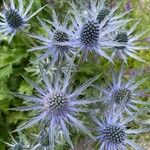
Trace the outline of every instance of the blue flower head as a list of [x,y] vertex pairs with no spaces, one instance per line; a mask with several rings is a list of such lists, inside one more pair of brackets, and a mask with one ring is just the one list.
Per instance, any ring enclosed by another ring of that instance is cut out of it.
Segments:
[[17,128],[16,131],[19,131],[32,126],[38,123],[39,122],[41,122],[44,127],[48,127],[49,139],[51,149],[53,149],[55,140],[55,136],[58,131],[58,127],[61,130],[64,137],[71,147],[73,147],[72,141],[70,139],[69,135],[68,124],[69,124],[74,127],[79,129],[90,136],[91,136],[90,131],[83,125],[82,121],[81,121],[77,119],[77,115],[81,112],[86,112],[86,109],[82,107],[88,104],[94,103],[99,100],[87,99],[78,99],[78,97],[85,89],[91,85],[91,83],[95,81],[98,77],[93,78],[89,80],[75,90],[73,90],[70,86],[70,79],[71,73],[69,72],[66,74],[64,79],[62,79],[59,75],[55,74],[54,75],[55,79],[54,77],[52,80],[49,79],[47,74],[44,72],[42,66],[41,69],[41,73],[43,82],[44,80],[45,88],[42,88],[28,79],[24,77],[26,81],[34,87],[37,92],[37,96],[31,96],[13,93],[16,97],[22,98],[27,102],[29,103],[29,106],[24,106],[16,108],[11,109],[13,110],[24,111],[32,111],[36,112],[34,117]]
[[149,103],[143,102],[139,100],[140,98],[139,99],[140,94],[142,91],[137,88],[147,79],[145,78],[141,80],[136,82],[135,80],[139,72],[136,72],[135,75],[131,76],[126,83],[123,79],[124,71],[124,66],[122,66],[122,68],[119,74],[118,75],[114,72],[112,70],[112,80],[111,84],[108,85],[107,88],[102,88],[103,95],[105,96],[103,98],[104,104],[105,102],[111,106],[113,106],[117,108],[123,107],[123,108],[127,113],[131,114],[132,111],[138,110],[138,108],[136,105],[136,104],[140,104],[149,105]]
[[6,36],[10,34],[9,42],[11,41],[14,36],[17,32],[18,31],[22,30],[29,25],[28,23],[30,19],[34,16],[40,11],[44,8],[40,8],[32,14],[30,15],[29,13],[31,9],[32,5],[34,1],[35,0],[31,0],[28,6],[25,8],[23,1],[24,0],[18,0],[19,5],[18,8],[15,5],[14,0],[10,0],[10,5],[7,5],[4,0],[3,2],[4,6],[4,11],[2,12],[0,12],[0,19],[1,17],[0,26],[0,33],[3,35],[0,37],[0,41],[1,40],[6,37]]
[[103,29],[106,29],[108,26],[112,28],[115,27],[116,29],[117,25],[119,28],[121,24],[123,25],[129,21],[130,20],[124,19],[125,15],[126,15],[131,11],[126,11],[122,13],[118,14],[116,12],[121,4],[122,2],[117,4],[115,7],[111,8],[105,5],[106,1],[107,0],[100,0],[102,1],[96,0],[92,0],[94,1],[88,1],[90,2],[84,1],[80,1],[78,2],[80,6],[84,8],[81,8],[84,10],[86,15],[93,18],[96,18],[97,21],[100,25],[103,21],[104,27],[103,25]]
[[[45,51],[37,58],[40,60],[42,60],[51,57],[52,59],[51,63],[52,65],[59,61],[60,62],[64,60],[72,64],[73,64],[73,59],[72,59],[75,55],[77,51],[74,51],[76,50],[71,47],[73,46],[64,46],[58,43],[64,42],[68,42],[70,39],[69,30],[67,26],[67,21],[61,24],[58,20],[58,18],[56,15],[55,11],[53,9],[53,21],[48,21],[47,19],[45,23],[45,21],[42,21],[39,17],[38,19],[41,25],[45,31],[46,32],[46,36],[40,35],[29,35],[33,38],[37,39],[38,41],[41,45],[38,46],[30,49],[29,51],[34,51],[41,50]],[[46,23],[46,22],[48,23],[53,26],[54,29],[50,28]]]
[[96,129],[97,136],[96,137],[97,141],[100,143],[100,147],[99,150],[126,150],[128,145],[135,149],[136,150],[144,150],[142,147],[137,144],[132,140],[130,140],[129,136],[139,134],[144,132],[148,132],[149,130],[148,128],[144,129],[127,129],[128,123],[132,121],[141,113],[145,112],[147,110],[143,109],[145,110],[140,110],[140,111],[126,118],[123,117],[121,111],[112,111],[114,110],[109,111],[106,113],[104,118],[102,119],[97,117],[93,114],[91,115],[93,120],[95,123],[97,128]]
[[71,39],[69,42],[63,42],[62,44],[78,48],[82,51],[85,57],[85,59],[89,52],[99,53],[98,54],[103,57],[104,57],[110,61],[111,61],[111,59],[106,53],[103,49],[112,47],[111,48],[117,44],[118,46],[118,43],[111,40],[109,40],[108,35],[113,32],[121,26],[127,23],[128,22],[127,20],[119,24],[110,25],[106,25],[111,15],[113,15],[113,14],[117,8],[118,7],[116,7],[108,12],[101,22],[97,19],[100,18],[100,14],[94,12],[94,10],[95,8],[100,6],[98,3],[98,6],[94,6],[97,4],[95,2],[91,1],[91,5],[90,8],[92,9],[87,8],[87,11],[84,10],[84,12],[82,7],[78,9],[77,10],[77,6],[73,3],[70,3],[71,7],[70,13],[70,17],[72,21],[72,27],[69,28],[72,30],[72,34],[70,31]]
[[136,22],[131,28],[126,30],[124,29],[117,31],[116,32],[112,34],[111,38],[116,42],[124,44],[121,46],[117,46],[113,47],[112,52],[112,59],[116,58],[120,58],[121,59],[126,63],[127,63],[127,56],[129,56],[139,61],[145,62],[143,61],[145,60],[143,60],[135,54],[140,50],[145,50],[149,49],[149,47],[139,46],[140,42],[139,42],[141,37],[148,31],[145,31],[139,34],[134,35],[133,32],[135,32],[135,30],[140,21],[140,20]]

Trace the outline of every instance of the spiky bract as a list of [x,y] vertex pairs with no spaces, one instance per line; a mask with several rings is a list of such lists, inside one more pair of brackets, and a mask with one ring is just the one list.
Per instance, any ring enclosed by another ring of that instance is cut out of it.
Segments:
[[121,46],[117,46],[113,47],[112,52],[112,59],[118,58],[122,60],[126,63],[127,63],[127,56],[129,56],[139,61],[145,62],[144,61],[144,60],[139,57],[138,57],[136,53],[140,50],[145,50],[149,49],[149,47],[139,46],[140,41],[139,43],[141,37],[147,32],[145,31],[139,34],[135,34],[135,36],[133,33],[137,27],[138,23],[139,25],[140,20],[136,22],[131,28],[126,30],[127,29],[123,29],[112,34],[112,39],[113,37],[114,41],[119,43],[123,45]]
[[[50,64],[53,65],[59,61],[59,63],[62,63],[62,61],[68,62],[71,64],[73,64],[73,57],[76,55],[77,51],[71,46],[65,46],[60,44],[60,43],[65,42],[69,42],[70,40],[69,29],[67,28],[67,24],[63,23],[62,24],[59,22],[57,17],[55,11],[53,11],[53,21],[50,21],[46,20],[46,22],[42,20],[39,17],[38,19],[41,24],[41,25],[46,33],[47,33],[47,36],[37,35],[30,34],[31,37],[36,39],[41,45],[38,46],[30,49],[29,51],[33,51],[42,50],[45,52],[39,56],[38,59],[41,60],[52,57],[52,59]],[[51,29],[49,25],[48,27],[48,24],[53,26],[54,28],[55,29]]]
[[[71,6],[71,11],[70,11],[72,23],[70,30],[73,32],[69,32],[70,38],[71,36],[70,41],[60,43],[63,45],[70,46],[81,49],[82,54],[83,53],[85,59],[88,56],[89,52],[97,53],[101,56],[104,57],[110,61],[112,61],[109,56],[104,50],[104,48],[111,48],[114,46],[118,46],[118,43],[113,41],[114,40],[109,40],[108,35],[113,32],[115,31],[121,26],[127,23],[128,21],[126,20],[122,21],[116,25],[112,24],[115,26],[106,25],[109,19],[113,14],[115,12],[119,5],[110,11],[110,13],[108,13],[101,23],[99,22],[100,18],[100,14],[98,13],[93,13],[94,11],[93,9],[96,7],[96,11],[97,11],[97,7],[102,3],[98,2],[98,6],[96,6],[95,7],[96,3],[92,1],[90,1],[91,8],[90,10],[87,6],[86,14],[84,14],[84,12],[81,5],[82,5],[83,5],[81,1],[80,0],[79,2],[79,6],[81,6],[78,10],[77,7],[74,3],[69,3]],[[88,5],[83,2],[86,5],[84,6]],[[119,16],[118,20],[120,18]]]
[[49,140],[51,148],[52,150],[54,147],[55,139],[55,135],[56,135],[58,131],[57,132],[58,127],[59,127],[63,134],[66,140],[70,145],[72,148],[73,146],[69,136],[69,131],[67,127],[69,123],[70,124],[76,128],[78,128],[82,131],[90,136],[91,136],[90,131],[83,125],[82,121],[78,120],[76,116],[79,112],[86,112],[86,109],[79,106],[85,106],[85,105],[97,102],[99,100],[89,99],[80,99],[79,101],[78,97],[85,89],[91,85],[91,83],[95,81],[98,77],[93,78],[89,80],[75,90],[71,92],[70,81],[71,72],[70,71],[66,74],[64,79],[61,78],[58,74],[54,74],[54,76],[53,80],[49,80],[48,76],[43,70],[43,68],[41,68],[41,73],[43,81],[44,81],[45,87],[44,89],[40,87],[39,86],[28,79],[24,77],[26,81],[34,87],[38,93],[37,96],[30,96],[19,94],[12,93],[16,96],[25,99],[28,103],[30,101],[29,106],[25,106],[12,109],[12,110],[25,111],[35,111],[37,112],[35,116],[25,123],[16,129],[16,131],[22,130],[26,128],[30,127],[38,123],[38,122],[42,122],[42,126],[47,127],[48,127],[49,131],[48,130],[49,136]]
[[122,111],[121,109],[118,111],[111,110],[107,112],[103,118],[104,119],[95,116],[94,114],[91,114],[91,116],[96,125],[97,126],[96,131],[97,136],[96,137],[97,141],[100,143],[100,147],[99,150],[123,150],[127,149],[128,145],[132,147],[133,149],[138,150],[142,150],[143,148],[135,143],[135,142],[128,137],[132,136],[134,134],[138,134],[144,132],[148,132],[149,130],[148,128],[144,129],[131,129],[127,128],[129,122],[133,121],[138,115],[145,112],[147,110],[145,109],[141,110],[138,112],[126,118],[125,119],[122,115]]
[[4,39],[6,36],[10,34],[9,41],[10,42],[16,33],[21,30],[24,30],[25,27],[29,26],[29,20],[34,16],[40,11],[45,7],[43,7],[39,8],[39,9],[30,15],[29,13],[30,13],[31,8],[34,1],[35,0],[31,0],[28,6],[25,8],[23,0],[18,0],[19,5],[18,8],[15,5],[15,4],[14,0],[10,0],[10,4],[6,4],[5,0],[4,2],[3,0],[4,10],[3,12],[0,12],[0,19],[1,17],[0,26],[0,33],[3,35],[0,37],[0,41]]
[[122,68],[118,74],[112,70],[112,80],[110,84],[106,86],[108,87],[106,88],[102,88],[103,96],[104,94],[103,101],[104,103],[108,103],[110,107],[114,106],[118,108],[123,107],[125,111],[129,113],[129,114],[134,110],[136,110],[137,112],[138,108],[136,105],[137,104],[149,105],[148,103],[140,101],[139,98],[141,92],[142,91],[137,88],[146,80],[146,78],[138,81],[137,82],[135,81],[139,72],[140,71],[138,71],[125,82],[123,78],[124,76],[124,65],[122,65]]

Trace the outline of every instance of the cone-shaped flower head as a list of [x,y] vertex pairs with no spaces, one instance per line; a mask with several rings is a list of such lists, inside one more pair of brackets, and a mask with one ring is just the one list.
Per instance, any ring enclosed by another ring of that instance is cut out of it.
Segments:
[[99,24],[109,15],[110,11],[108,8],[104,8],[100,10],[97,16],[97,20]]
[[[118,33],[115,38],[114,40],[121,43],[127,43],[128,41],[128,36],[126,32],[118,32]],[[124,46],[119,46],[121,47],[117,46],[119,47],[115,47],[119,49],[124,49],[126,47]]]
[[125,88],[121,88],[117,89],[117,90],[113,92],[111,98],[113,102],[114,100],[116,104],[121,104],[123,102],[127,103],[130,102],[132,95],[131,91]]
[[125,139],[125,134],[124,130],[116,125],[107,125],[106,128],[105,127],[102,131],[103,140],[108,142],[111,143],[117,144],[122,143]]
[[[53,39],[56,43],[59,42],[65,42],[69,41],[69,37],[68,34],[62,31],[57,30],[54,32]],[[55,45],[56,51],[60,51],[62,54],[62,50],[64,52],[65,51],[69,51],[68,47],[69,48],[70,47],[58,45]]]
[[23,23],[23,18],[20,16],[16,10],[11,10],[13,9],[6,11],[5,15],[6,19],[6,20],[8,24],[11,28],[16,29],[22,26],[24,22]]
[[53,38],[54,40],[54,41],[58,42],[62,42],[69,41],[69,37],[65,32],[57,30],[54,34]]
[[94,45],[97,45],[99,38],[99,27],[98,23],[93,21],[90,21],[85,24],[84,25],[80,34],[80,41],[81,41],[83,45],[91,47],[94,47]]

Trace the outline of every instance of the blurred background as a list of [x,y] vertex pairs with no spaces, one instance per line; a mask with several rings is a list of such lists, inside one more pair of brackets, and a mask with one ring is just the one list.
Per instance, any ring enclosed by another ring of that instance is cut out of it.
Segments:
[[[34,44],[29,41],[31,40],[27,38],[25,33],[19,33],[13,40],[9,46],[7,39],[2,41],[0,44],[0,150],[7,150],[8,148],[2,141],[11,142],[9,132],[13,131],[19,124],[27,119],[31,115],[28,113],[24,113],[12,111],[9,111],[8,108],[19,106],[22,104],[22,100],[14,97],[8,91],[15,91],[26,94],[32,94],[33,90],[23,79],[20,74],[24,75],[35,81],[37,80],[36,67],[31,66],[31,61],[36,57],[35,53],[27,52],[27,50]],[[130,18],[142,18],[140,25],[138,27],[136,32],[139,33],[149,29],[149,30],[141,42],[143,43],[147,42],[150,46],[150,0],[124,0],[122,5],[119,11],[122,11],[132,9],[132,12],[127,16]],[[108,73],[109,65],[105,59],[101,59],[97,64],[91,59],[86,63],[82,63],[75,76],[76,83],[81,83],[98,72],[102,74],[98,82],[103,85],[108,77]],[[49,5],[49,9],[48,7],[37,15],[42,18],[51,19],[51,8],[55,9],[61,21],[64,17],[69,7],[63,0],[35,0],[32,10],[33,12],[38,9],[38,8],[47,4]],[[144,71],[139,75],[138,79],[150,76],[150,55],[150,51],[141,51],[137,54],[149,63],[142,63],[129,58],[128,64],[126,68],[126,76],[128,77],[135,71],[141,67]],[[96,149],[94,144],[89,143],[88,148],[84,148],[84,146],[87,142],[86,138],[82,134],[72,131],[72,138],[75,144],[75,150],[94,150]],[[146,150],[150,150],[150,134],[146,133],[136,137],[140,144],[144,146]],[[35,33],[40,32],[41,28],[38,24],[39,24],[35,16],[31,21],[32,26],[28,30],[28,32]],[[150,125],[150,118],[149,114],[146,114],[140,117],[145,120],[145,126]],[[150,78],[139,88],[144,89],[150,89]],[[150,93],[142,93],[142,101],[150,101],[149,96],[150,98]],[[109,6],[113,6],[119,0],[106,0]],[[65,144],[58,148],[58,150],[70,150]],[[26,133],[36,132],[36,129],[32,128],[33,129],[26,130]],[[2,0],[0,0],[0,7],[2,12]],[[90,90],[88,95],[94,94]],[[14,132],[13,134],[14,138],[16,135]],[[80,116],[84,118],[84,116]]]

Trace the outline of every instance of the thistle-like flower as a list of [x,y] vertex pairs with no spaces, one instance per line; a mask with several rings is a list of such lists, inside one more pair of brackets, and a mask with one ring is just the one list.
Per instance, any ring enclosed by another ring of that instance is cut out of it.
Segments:
[[94,1],[89,1],[89,3],[86,1],[83,2],[79,1],[80,4],[86,12],[87,15],[93,17],[91,18],[96,18],[98,23],[101,24],[102,22],[106,24],[103,27],[103,28],[109,26],[112,28],[118,26],[119,24],[119,28],[121,23],[123,25],[126,24],[129,20],[122,18],[124,17],[131,11],[126,11],[122,13],[118,14],[116,12],[118,9],[121,3],[118,3],[115,7],[111,8],[105,5],[106,1],[107,0],[100,0],[102,1],[96,0],[92,0]]
[[141,101],[139,97],[141,94],[142,90],[139,90],[138,87],[145,82],[146,78],[145,78],[141,80],[136,82],[135,80],[138,74],[138,72],[137,72],[126,82],[123,81],[123,75],[124,73],[123,68],[124,68],[122,65],[122,68],[119,74],[117,76],[112,70],[112,80],[111,84],[108,85],[107,88],[103,89],[102,87],[102,90],[104,97],[102,98],[104,102],[108,103],[111,106],[113,106],[117,108],[123,107],[124,110],[129,114],[131,114],[133,110],[138,110],[138,107],[136,107],[136,104],[140,104],[149,105],[149,103],[143,102]]
[[142,36],[146,33],[146,31],[136,35],[133,35],[133,33],[135,30],[140,21],[138,21],[128,30],[123,30],[117,31],[114,33],[113,33],[111,37],[113,38],[112,40],[121,44],[122,42],[123,46],[116,46],[111,50],[113,51],[112,54],[112,59],[120,57],[119,58],[123,60],[124,60],[125,63],[127,63],[127,56],[129,56],[139,61],[145,62],[141,58],[136,55],[137,51],[141,50],[145,50],[150,48],[149,47],[139,46],[139,41]]
[[69,30],[68,28],[67,30],[67,23],[65,22],[61,24],[58,20],[58,19],[54,10],[53,11],[53,22],[46,20],[46,22],[52,25],[54,29],[50,28],[45,22],[38,18],[39,21],[41,25],[44,29],[47,34],[47,36],[37,35],[29,35],[33,38],[37,39],[40,44],[41,42],[41,46],[38,46],[30,49],[29,51],[45,50],[44,51],[44,53],[39,56],[38,59],[41,60],[45,59],[46,58],[52,57],[52,61],[51,63],[52,65],[59,60],[60,63],[62,59],[63,60],[64,60],[72,64],[73,64],[73,62],[72,57],[75,56],[75,55],[77,51],[70,46],[65,46],[59,45],[59,43],[69,41],[70,39],[70,35],[68,34]]
[[24,77],[26,81],[34,87],[37,92],[37,96],[29,96],[20,94],[12,93],[16,96],[23,99],[30,104],[29,106],[25,106],[11,109],[13,110],[22,111],[33,111],[37,112],[34,117],[17,128],[16,131],[19,131],[32,126],[38,123],[39,122],[41,122],[43,126],[48,126],[49,130],[48,132],[49,134],[49,140],[51,149],[53,149],[54,148],[55,136],[59,127],[62,132],[64,137],[71,147],[73,147],[73,145],[70,139],[67,124],[69,124],[79,129],[90,136],[91,136],[90,131],[83,125],[82,121],[78,120],[76,117],[77,114],[81,112],[85,112],[87,110],[84,108],[79,106],[85,106],[85,105],[94,103],[98,101],[97,99],[78,99],[78,96],[98,78],[98,76],[95,77],[89,80],[82,85],[77,88],[76,90],[72,91],[70,85],[70,79],[71,75],[70,71],[66,74],[64,79],[60,78],[59,75],[54,74],[55,78],[50,81],[47,74],[45,72],[44,73],[42,67],[41,69],[41,73],[43,81],[44,81],[45,87],[44,89],[40,87],[36,84],[34,83],[30,80]]
[[96,16],[95,14],[91,16],[91,15],[84,14],[84,13],[81,8],[81,11],[80,9],[78,10],[76,5],[74,3],[70,3],[71,6],[70,17],[72,21],[72,27],[69,28],[72,30],[72,34],[70,31],[71,39],[72,40],[61,43],[61,44],[70,46],[78,48],[83,52],[85,59],[90,51],[91,52],[97,53],[101,56],[104,57],[110,61],[112,61],[110,57],[107,55],[103,49],[106,48],[111,48],[117,44],[119,46],[117,42],[111,41],[109,40],[108,35],[109,34],[113,32],[121,26],[124,24],[122,23],[112,27],[108,26],[104,28],[105,25],[109,18],[113,13],[116,9],[115,7],[113,10],[112,9],[105,19],[100,23],[97,18],[98,18],[98,13]]
[[34,0],[31,0],[29,4],[26,9],[24,6],[23,0],[18,0],[19,5],[18,8],[15,5],[14,0],[10,0],[10,5],[7,5],[4,0],[3,2],[4,6],[4,11],[2,12],[0,12],[0,34],[2,34],[1,38],[0,36],[0,40],[1,40],[6,37],[6,36],[10,34],[9,42],[11,41],[14,36],[18,31],[22,30],[29,25],[28,23],[30,19],[43,9],[45,7],[40,8],[32,14],[30,16],[29,13],[30,11]]
[[122,113],[123,112],[117,111],[118,112],[112,111],[107,112],[103,120],[97,117],[93,114],[91,116],[97,127],[96,130],[97,135],[96,137],[97,141],[101,144],[99,150],[126,150],[127,148],[127,146],[129,146],[136,150],[144,150],[141,146],[135,143],[133,139],[132,141],[129,137],[129,136],[138,134],[150,131],[150,129],[146,128],[147,129],[128,129],[128,123],[132,121],[140,114],[146,111],[145,109],[144,109],[126,118],[123,118]]

